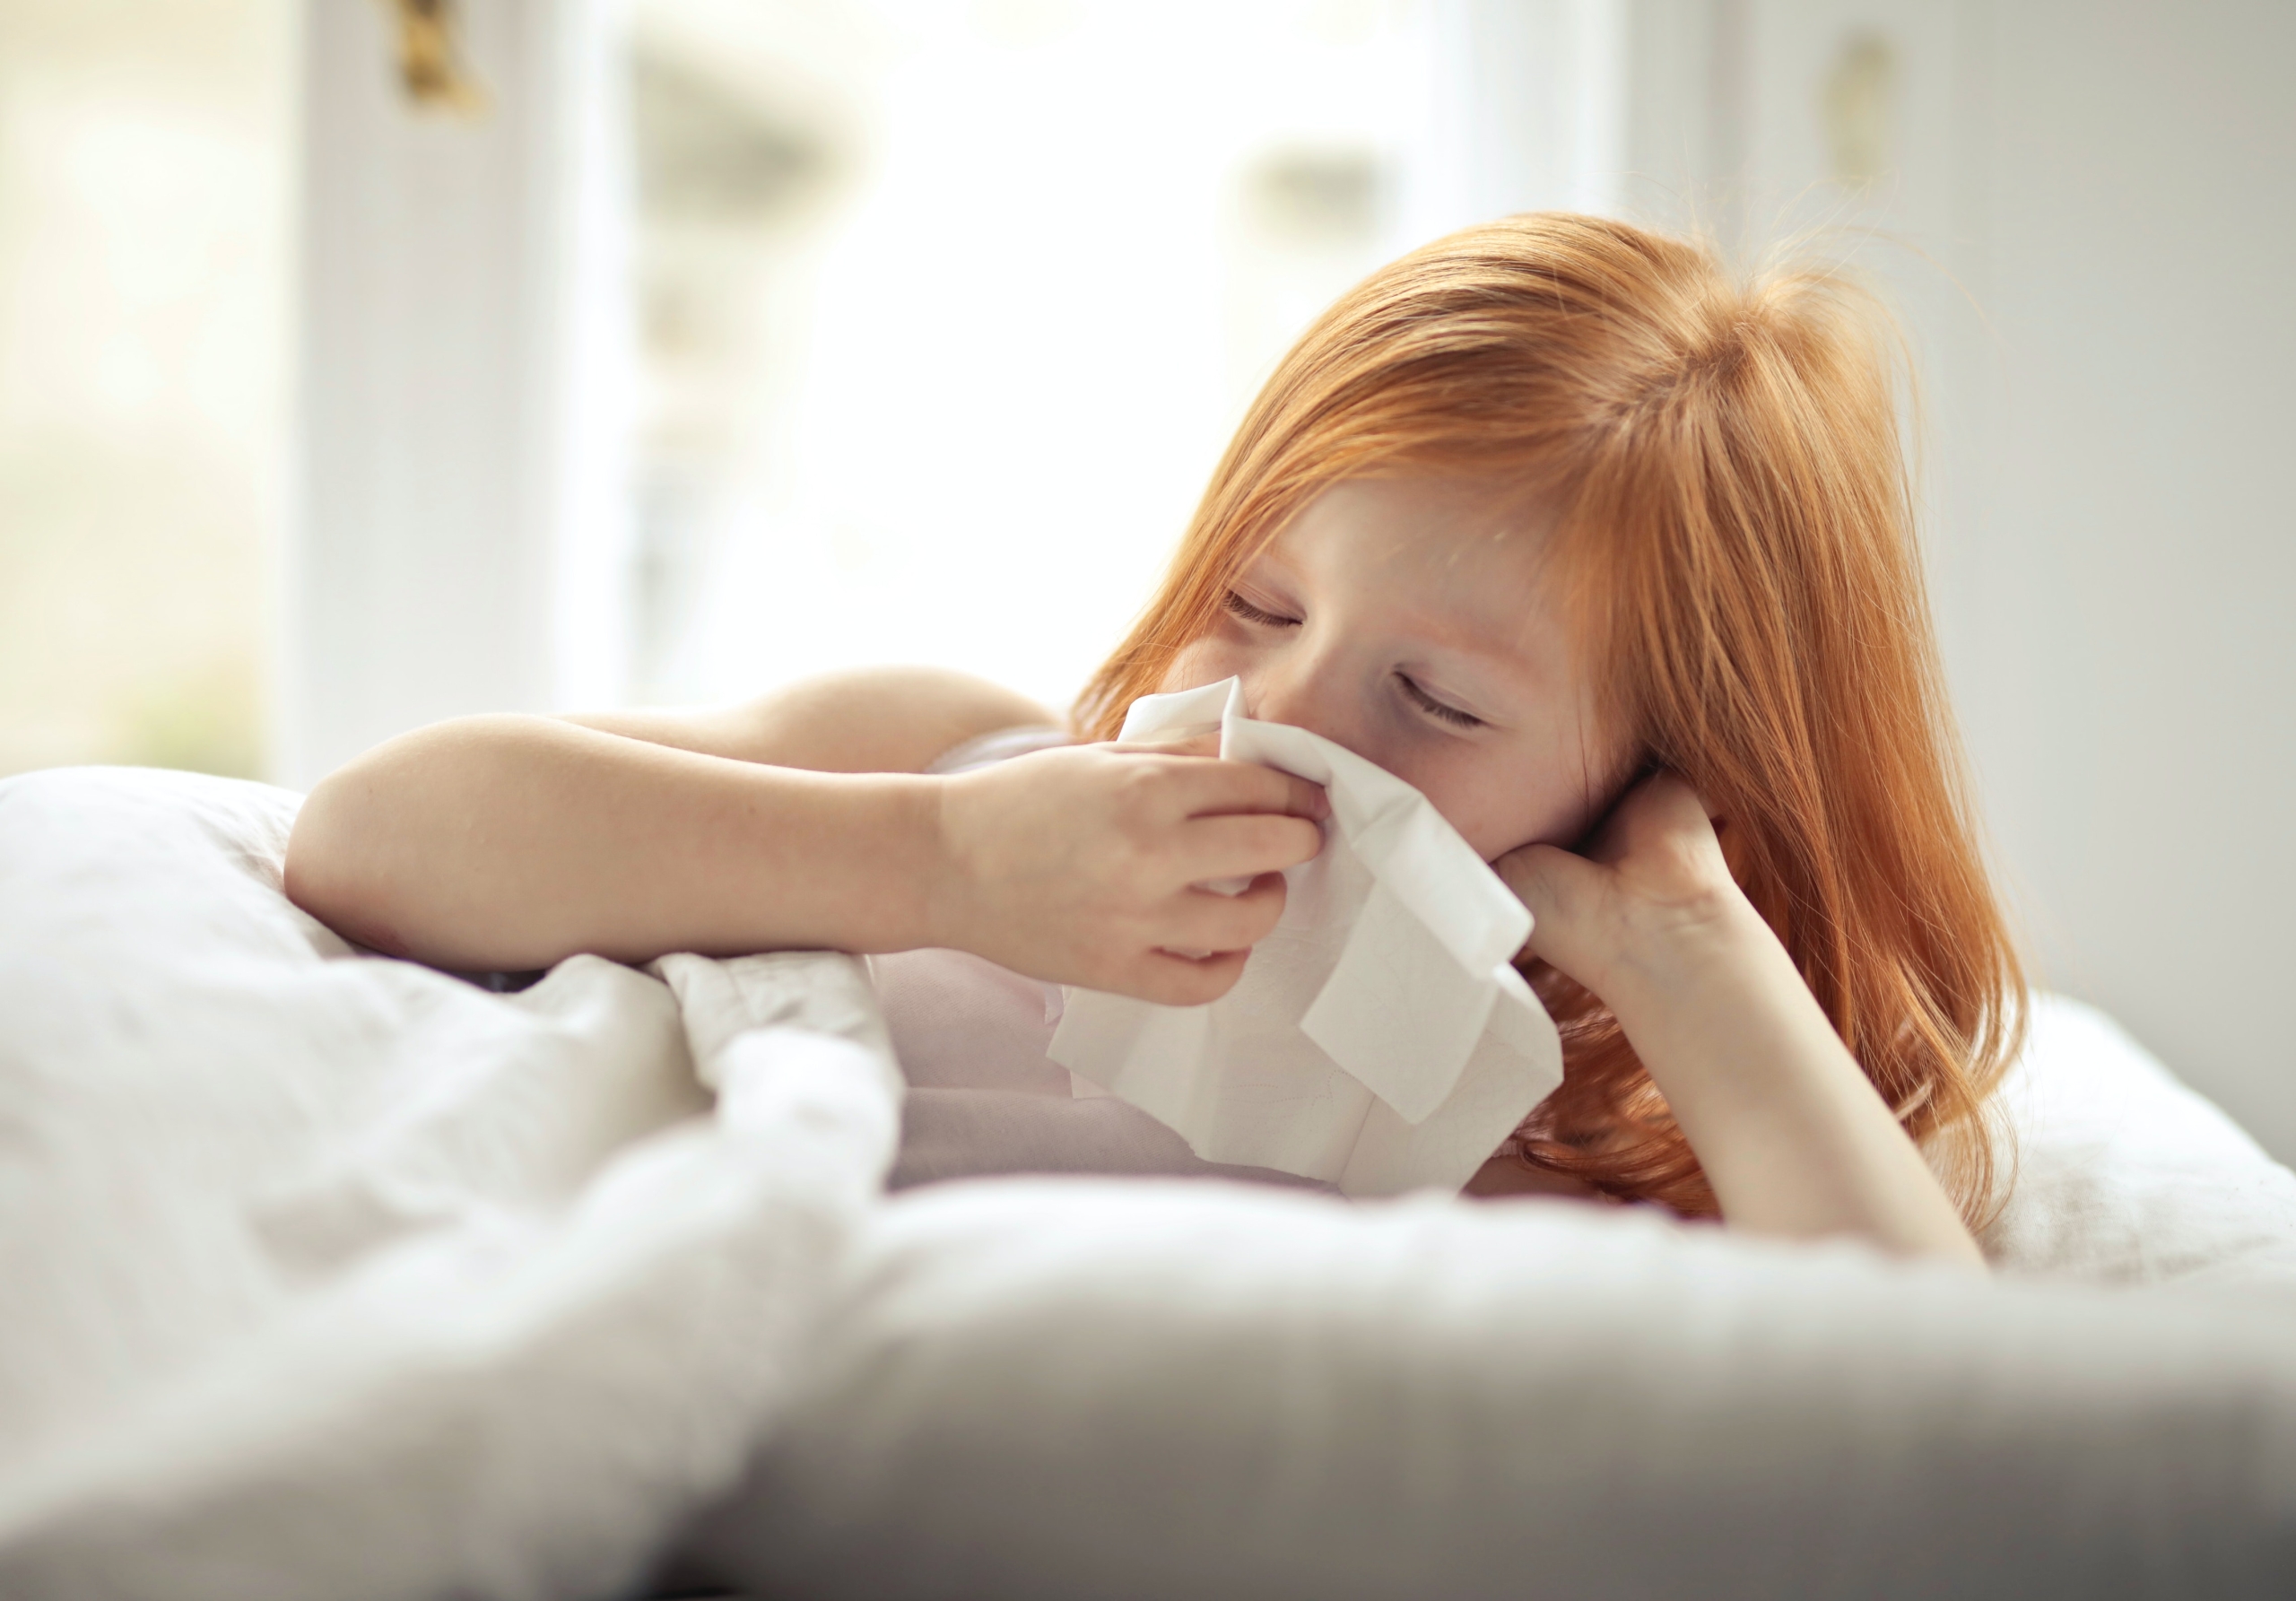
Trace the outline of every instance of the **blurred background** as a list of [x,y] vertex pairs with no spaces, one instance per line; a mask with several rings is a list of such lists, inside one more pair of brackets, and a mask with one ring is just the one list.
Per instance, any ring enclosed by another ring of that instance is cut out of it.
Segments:
[[161,763],[300,786],[378,738],[459,711],[730,699],[842,663],[944,662],[1064,703],[1142,601],[1248,396],[1315,311],[1372,265],[1450,227],[1514,210],[1561,205],[1706,230],[1744,256],[1805,230],[1891,286],[1921,362],[1932,596],[1994,845],[2046,983],[2101,1003],[2285,1159],[2296,1158],[2296,1049],[2283,1001],[2296,957],[2296,512],[2283,486],[2296,335],[2284,265],[2296,253],[2296,6],[2127,0],[0,0],[0,773],[83,761]]

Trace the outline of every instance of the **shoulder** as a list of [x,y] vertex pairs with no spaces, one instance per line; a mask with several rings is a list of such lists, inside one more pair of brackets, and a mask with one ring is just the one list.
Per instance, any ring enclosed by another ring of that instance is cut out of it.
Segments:
[[983,735],[1017,727],[1065,727],[1065,719],[1028,698],[982,679],[940,668],[896,666],[849,670],[806,680],[733,706],[687,709],[639,710],[578,716],[570,719],[602,731],[737,760],[827,771],[922,771],[948,751]]

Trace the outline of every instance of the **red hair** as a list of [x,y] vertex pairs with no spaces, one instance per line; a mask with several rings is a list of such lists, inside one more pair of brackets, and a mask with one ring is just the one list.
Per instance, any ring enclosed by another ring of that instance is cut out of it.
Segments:
[[[1931,634],[1897,420],[1898,347],[1875,301],[1830,270],[1790,270],[1735,283],[1708,248],[1605,219],[1536,213],[1455,233],[1382,268],[1309,328],[1259,394],[1217,469],[1157,596],[1079,700],[1079,722],[1094,737],[1110,737],[1131,700],[1157,690],[1173,657],[1209,628],[1238,572],[1323,488],[1351,476],[1465,474],[1509,486],[1560,509],[1553,551],[1612,724],[1690,781],[1722,818],[1733,872],[1777,932],[1846,1044],[1974,1223],[1991,1199],[1995,1162],[1983,1103],[2021,1043],[2024,1014],[2020,965],[1979,857]],[[1606,1007],[1556,970],[1526,967],[1562,1033],[1566,1075],[1509,1146],[1523,1162],[1694,1214],[1716,1210],[1700,1164]]]

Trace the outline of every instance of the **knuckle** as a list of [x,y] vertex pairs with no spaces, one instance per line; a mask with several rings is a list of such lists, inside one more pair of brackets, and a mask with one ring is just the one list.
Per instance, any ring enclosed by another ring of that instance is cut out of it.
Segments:
[[1181,801],[1182,777],[1167,762],[1152,759],[1130,763],[1130,770],[1119,776],[1116,796],[1126,819],[1135,825],[1168,814]]

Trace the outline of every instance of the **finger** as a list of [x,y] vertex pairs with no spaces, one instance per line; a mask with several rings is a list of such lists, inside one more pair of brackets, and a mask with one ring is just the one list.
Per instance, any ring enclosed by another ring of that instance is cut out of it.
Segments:
[[1241,975],[1249,953],[1238,949],[1193,958],[1162,951],[1149,952],[1124,992],[1160,1004],[1184,1006],[1205,1005],[1229,993]]
[[1187,883],[1274,872],[1310,860],[1322,849],[1324,831],[1316,823],[1296,816],[1255,814],[1205,816],[1192,819],[1183,831],[1180,860]]
[[1321,786],[1280,770],[1247,762],[1219,760],[1190,763],[1182,781],[1189,816],[1236,814],[1277,814],[1319,821],[1330,814],[1329,800]]
[[1652,773],[1624,797],[1620,807],[1621,814],[1665,829],[1710,827],[1713,815],[1695,788],[1681,775],[1666,769]]
[[1647,805],[1654,814],[1678,826],[1700,820],[1712,823],[1719,814],[1706,804],[1703,798],[1685,777],[1672,770],[1663,768],[1652,773],[1641,787]]
[[1267,935],[1281,919],[1287,895],[1286,883],[1281,873],[1266,873],[1257,876],[1246,889],[1234,895],[1191,888],[1175,898],[1168,916],[1161,919],[1160,942],[1172,952],[1244,952]]
[[1605,869],[1585,857],[1554,846],[1533,843],[1504,855],[1493,864],[1493,868],[1533,915],[1534,926],[1529,947],[1538,949],[1542,933],[1568,923],[1572,907],[1585,905],[1599,890]]
[[1752,840],[1744,830],[1733,829],[1727,817],[1679,773],[1663,769],[1652,778],[1653,793],[1648,799],[1653,828],[1677,841],[1703,848],[1710,838],[1733,881],[1744,883],[1752,857]]
[[1753,857],[1752,840],[1745,830],[1733,828],[1726,818],[1717,817],[1712,820],[1725,865],[1734,882],[1746,885]]
[[1679,773],[1661,769],[1631,788],[1618,802],[1587,853],[1598,861],[1613,862],[1639,850],[1670,842],[1695,845],[1712,840],[1715,831],[1708,809],[1695,789]]

